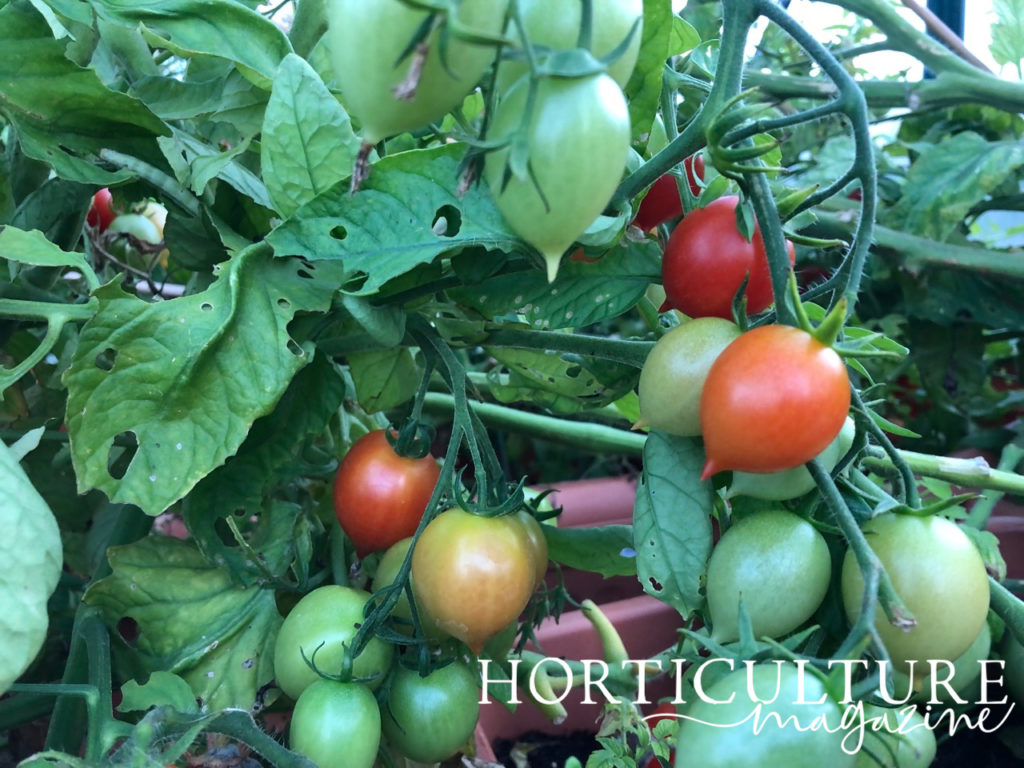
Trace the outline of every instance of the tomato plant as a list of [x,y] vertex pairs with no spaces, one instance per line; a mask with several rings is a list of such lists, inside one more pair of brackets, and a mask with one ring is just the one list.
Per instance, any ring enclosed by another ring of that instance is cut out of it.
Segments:
[[476,726],[479,713],[478,677],[473,668],[459,660],[436,668],[425,676],[421,676],[418,671],[399,666],[394,674],[383,711],[383,731],[385,738],[405,756],[420,763],[435,763],[449,757],[468,742]]
[[831,558],[824,537],[806,520],[785,510],[765,510],[742,519],[728,529],[713,550],[707,569],[707,602],[711,618],[712,638],[720,642],[739,640],[738,618],[741,601],[755,637],[781,638],[796,629],[813,615],[825,597],[831,576]]
[[[346,645],[351,642],[364,617],[363,610],[370,595],[364,591],[336,585],[326,585],[309,592],[289,612],[279,630],[273,652],[276,683],[290,698],[297,699],[308,686],[322,678],[306,662],[311,660],[323,674],[336,675],[340,673]],[[352,661],[352,677],[357,680],[364,680],[372,687],[379,685],[390,666],[393,656],[393,646],[377,638],[372,638],[364,650]]]
[[341,527],[353,542],[360,556],[386,549],[402,539],[411,536],[416,530],[436,485],[440,470],[435,460],[430,455],[415,459],[399,456],[391,446],[384,430],[374,430],[364,435],[353,444],[340,463],[336,473],[333,492],[335,514]]
[[[609,64],[608,73],[621,87],[625,88],[639,56],[642,33],[642,0],[600,0],[594,3],[590,51],[597,58],[608,56],[626,40],[627,36],[633,33],[628,46],[621,56]],[[520,0],[518,10],[525,32],[533,45],[545,47],[554,51],[563,51],[575,48],[580,35],[582,6],[573,0]],[[529,72],[526,62],[518,58],[511,58],[500,63],[496,85],[500,93],[507,91],[515,81]],[[510,22],[506,34],[514,40],[518,39],[515,24]]]
[[[357,0],[335,0],[330,5],[326,40],[337,80],[347,106],[360,121],[364,141],[372,145],[389,136],[426,126],[460,104],[495,59],[497,46],[493,43],[470,39],[452,31],[452,22],[463,30],[462,34],[497,35],[501,30],[509,0],[467,0],[459,4],[445,31],[432,25],[430,13],[397,0],[368,3]],[[417,39],[425,24],[428,30],[426,39]],[[417,40],[418,46],[410,51],[409,40]]]
[[[523,138],[517,138],[527,105],[530,88],[528,81],[520,80],[498,105],[490,132],[494,140],[508,139],[512,145],[486,155],[484,174],[497,206],[510,228],[539,251],[546,261],[549,280],[554,279],[563,253],[607,207],[624,170],[630,139],[630,125],[627,104],[619,86],[607,74],[573,78],[543,78],[538,84]],[[508,166],[520,139],[530,167],[527,173],[517,172]]]
[[488,638],[502,630],[520,615],[533,591],[538,571],[534,547],[521,522],[512,516],[482,517],[454,507],[438,515],[425,529],[413,551],[412,574],[416,598],[444,631],[466,643],[475,652],[479,652]]
[[[673,727],[677,727],[680,721],[676,716],[677,712],[676,706],[670,702],[664,702],[656,706],[644,719],[653,733],[659,722],[669,722],[673,724]],[[645,763],[644,768],[668,768],[657,756],[653,756]],[[672,749],[669,754],[668,765],[673,765],[675,762],[675,750]]]
[[706,379],[700,401],[701,431],[705,438],[707,461],[704,470],[705,477],[725,469],[753,472],[774,472],[793,468],[814,458],[839,434],[850,407],[850,384],[843,362],[834,351],[803,330],[783,325],[768,325],[755,328],[743,334],[730,344],[713,363]]
[[[378,563],[373,582],[375,592],[394,582],[412,544],[412,536],[397,542],[386,550]],[[411,635],[413,630],[412,619],[412,611],[407,594],[403,591],[392,611],[392,616],[397,619],[397,629],[401,632]],[[426,638],[437,640],[447,636],[437,626],[432,617],[417,603],[417,615]]]
[[719,318],[697,318],[673,328],[660,338],[649,354],[641,371],[638,387],[640,414],[639,424],[683,436],[695,436],[700,434],[700,400],[704,384],[712,364],[726,347],[740,335],[739,328],[730,321]]
[[372,692],[364,685],[357,683],[344,683],[321,679],[309,685],[296,701],[291,720],[289,739],[291,748],[313,761],[321,768],[369,768],[375,764],[381,737],[381,715]]
[[[895,665],[910,673],[914,661],[913,677],[925,676],[927,660],[956,660],[978,636],[986,619],[989,603],[988,579],[984,563],[974,544],[957,525],[937,515],[921,516],[887,513],[871,519],[863,527],[868,543],[889,575],[894,588],[916,620],[916,625],[906,632],[895,627],[879,612],[875,620],[876,629]],[[842,566],[842,597],[847,616],[853,623],[861,613],[863,578],[853,553],[848,551]]]
[[108,234],[121,233],[130,234],[145,243],[156,244],[162,242],[162,237],[155,224],[148,217],[134,213],[125,213],[118,216],[112,220],[107,228]]
[[[765,309],[774,301],[764,245],[757,224],[750,241],[740,232],[736,220],[738,197],[730,195],[718,198],[707,205],[691,212],[674,228],[666,246],[662,266],[662,281],[667,297],[663,309],[675,308],[692,317],[718,317],[731,320],[733,300],[745,278],[747,282],[744,292],[747,302],[747,312],[753,314]],[[791,243],[786,243],[791,264],[795,261],[795,252]]]
[[[824,683],[810,672],[802,672],[793,663],[776,662],[753,665],[749,671],[744,667],[728,673],[705,688],[708,699],[724,703],[715,703],[701,699],[693,700],[684,711],[677,739],[677,766],[685,755],[699,755],[701,765],[707,768],[748,765],[775,765],[796,768],[819,768],[823,766],[852,766],[855,758],[842,750],[843,731],[838,730],[842,715],[838,704],[827,695]],[[830,729],[801,730],[793,726],[779,727],[791,716],[806,729],[818,718],[825,718]],[[759,721],[764,727],[755,733],[752,713],[760,701],[761,713]],[[798,687],[803,674],[803,688]]]
[[[647,232],[665,222],[682,216],[683,210],[677,179],[673,174],[665,174],[657,179],[645,195],[638,209],[632,224]],[[688,156],[683,163],[685,177],[692,193],[696,198],[701,191],[698,180],[704,179],[705,165],[702,154]]]
[[112,195],[108,187],[103,187],[95,193],[92,199],[91,205],[87,215],[87,223],[91,226],[98,229],[100,233],[104,232],[117,215],[113,208],[113,204]]

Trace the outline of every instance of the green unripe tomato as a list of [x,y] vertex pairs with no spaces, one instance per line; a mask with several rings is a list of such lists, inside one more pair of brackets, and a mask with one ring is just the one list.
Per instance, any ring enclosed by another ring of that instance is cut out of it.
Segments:
[[382,725],[385,738],[405,756],[420,763],[436,763],[449,757],[468,742],[475,728],[479,714],[479,703],[478,677],[470,666],[459,660],[433,671],[424,678],[416,671],[399,666],[393,675],[387,701],[383,708]]
[[[307,687],[321,678],[302,657],[312,659],[318,668],[327,674],[337,674],[340,670],[344,655],[344,645],[350,642],[357,632],[357,625],[362,624],[364,607],[370,596],[367,592],[342,586],[328,585],[313,590],[303,597],[288,614],[279,631],[275,646],[274,663],[277,684],[290,698],[297,699]],[[378,686],[392,663],[393,647],[375,636],[353,662],[353,678],[366,679],[371,687]]]
[[[642,34],[642,0],[594,0],[592,6],[591,53],[597,58],[605,57],[621,45],[636,24],[636,28],[624,53],[609,65],[607,73],[624,89],[638,59]],[[531,44],[561,51],[576,48],[581,28],[582,4],[579,0],[519,0],[519,11],[526,32]],[[497,75],[497,90],[502,93],[529,71],[525,59],[506,59],[500,63]],[[518,30],[513,21],[506,29],[506,36],[518,41]]]
[[713,550],[708,566],[706,588],[708,609],[711,616],[712,638],[719,642],[738,640],[738,612],[741,597],[755,637],[782,637],[798,627],[811,617],[824,599],[831,575],[831,559],[825,539],[808,521],[788,511],[772,510],[754,514],[741,520],[727,530]]
[[[707,698],[727,703],[713,703],[704,699],[695,699],[683,713],[688,718],[681,721],[677,737],[676,768],[750,768],[754,766],[771,768],[850,768],[855,758],[842,750],[843,731],[829,732],[824,728],[810,729],[813,723],[824,716],[830,731],[838,728],[842,715],[838,704],[826,695],[824,684],[810,671],[803,672],[803,703],[798,703],[800,672],[795,664],[784,662],[778,669],[773,662],[753,665],[748,685],[748,669],[743,665],[708,686],[702,685]],[[752,714],[759,701],[752,700],[748,687],[761,701],[760,732],[755,733]],[[797,728],[791,717],[796,717]]]
[[[728,496],[744,495],[765,500],[783,501],[798,497],[814,489],[815,483],[808,469],[803,465],[787,470],[770,473],[749,473],[735,470],[729,487]],[[830,472],[847,452],[853,443],[856,428],[852,419],[848,416],[838,435],[816,458],[820,461],[825,469]]]
[[706,377],[713,362],[730,343],[740,335],[740,330],[733,322],[716,317],[704,317],[685,322],[665,333],[653,347],[642,368],[638,386],[638,392],[641,417],[637,426],[646,426],[680,436],[696,436],[700,434],[700,399]]
[[[364,142],[375,143],[390,136],[419,128],[439,119],[462,102],[495,59],[497,48],[492,45],[469,42],[457,33],[447,19],[446,39],[436,27],[424,41],[428,50],[414,95],[408,99],[397,98],[394,90],[406,80],[414,54],[402,55],[430,14],[397,0],[327,0],[328,28],[326,37],[343,103],[361,123]],[[463,0],[455,6],[455,27],[489,36],[500,35],[509,0]]]
[[[378,564],[373,583],[375,591],[394,582],[412,543],[412,537],[408,537],[392,545],[381,558]],[[404,589],[390,615],[400,620],[396,623],[396,629],[404,634],[411,636],[413,631],[412,614],[408,596]],[[439,640],[448,637],[418,603],[417,614],[426,639]]]
[[[869,520],[863,527],[865,537],[891,579],[892,585],[916,620],[916,625],[907,632],[892,625],[878,606],[874,625],[896,668],[909,673],[909,662],[915,661],[914,677],[923,677],[927,672],[927,660],[954,660],[965,652],[981,631],[989,608],[989,583],[984,563],[974,544],[957,525],[942,517],[886,513]],[[851,549],[844,558],[841,582],[843,603],[849,622],[854,623],[860,614],[863,597],[864,581]]]
[[[627,103],[618,85],[606,74],[576,78],[544,77],[538,84],[533,109],[525,129],[526,155],[534,177],[511,175],[505,184],[506,164],[510,155],[510,146],[486,154],[483,175],[507,224],[516,234],[539,251],[547,263],[549,279],[554,279],[563,252],[591,225],[609,203],[625,168],[630,142],[630,123]],[[521,127],[529,89],[527,80],[521,78],[497,107],[489,136],[493,141],[512,137]]]
[[112,221],[107,230],[108,233],[127,233],[133,235],[141,241],[156,244],[160,243],[162,239],[161,235],[153,221],[141,214],[128,213],[119,215]]
[[306,688],[296,701],[290,725],[290,745],[293,750],[307,757],[322,768],[371,768],[376,760],[381,736],[381,716],[374,696],[366,686],[356,683],[344,683],[323,679],[319,679]]
[[905,716],[902,709],[888,709],[870,704],[864,704],[865,726],[862,748],[857,752],[854,768],[927,768],[935,758],[937,749],[936,737],[931,729],[925,726],[924,718],[916,709]]
[[[954,672],[948,684],[961,700],[971,702],[976,701],[980,690],[980,661],[988,659],[991,649],[991,633],[987,620],[978,635],[965,652],[953,662]],[[918,677],[914,685],[916,691],[909,701],[916,702],[932,701],[933,678],[929,675],[922,678]],[[893,671],[894,698],[897,702],[907,696],[911,682],[908,676],[902,672]],[[944,703],[955,703],[945,686],[935,685],[935,700]],[[945,679],[947,675],[946,669],[939,666],[939,679]]]

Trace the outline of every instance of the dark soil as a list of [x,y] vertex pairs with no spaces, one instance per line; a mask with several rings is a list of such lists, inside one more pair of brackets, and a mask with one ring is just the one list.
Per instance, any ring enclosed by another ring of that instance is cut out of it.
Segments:
[[494,749],[497,759],[507,768],[515,768],[515,763],[510,757],[511,750],[516,747],[527,755],[528,765],[532,768],[562,768],[569,757],[576,756],[584,765],[590,753],[600,748],[592,731],[581,730],[561,735],[554,735],[536,731],[527,732],[514,740],[502,739],[495,742]]

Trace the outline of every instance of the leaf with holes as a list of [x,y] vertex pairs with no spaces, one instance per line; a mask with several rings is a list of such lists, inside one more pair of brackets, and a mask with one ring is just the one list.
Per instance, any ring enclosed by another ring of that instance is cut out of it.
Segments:
[[357,399],[361,407],[370,414],[390,410],[410,401],[415,395],[423,375],[423,365],[406,346],[390,349],[350,354],[348,358],[351,374],[355,383]]
[[710,483],[700,481],[700,475],[705,459],[704,452],[696,441],[652,430],[645,444],[643,456],[644,468],[638,487],[634,512],[634,547],[637,553],[637,571],[645,592],[673,606],[686,618],[705,603],[700,588],[712,547],[711,515],[713,506],[713,493]]
[[386,282],[446,252],[474,246],[503,251],[523,251],[526,247],[506,226],[485,187],[475,184],[460,198],[458,194],[459,163],[466,151],[465,145],[449,144],[437,148],[389,155],[373,165],[371,175],[355,195],[349,195],[348,184],[338,184],[309,202],[266,237],[279,255],[299,255],[310,260],[340,260],[346,275],[345,290],[359,294],[373,294]]
[[590,358],[584,359],[550,351],[510,348],[488,348],[487,352],[500,364],[487,372],[490,392],[499,401],[505,403],[528,402],[560,414],[572,414],[611,403],[633,388],[640,374],[636,367]]
[[636,304],[651,283],[661,281],[661,248],[656,241],[648,239],[642,242],[624,242],[598,259],[590,259],[580,250],[562,264],[555,280],[549,284],[544,273],[538,270],[520,271],[493,276],[473,286],[453,290],[448,293],[457,301],[478,311],[489,319],[513,314],[537,327],[574,328],[589,325],[618,316]]
[[0,656],[0,693],[6,691],[35,658],[45,639],[48,624],[47,601],[57,584],[62,569],[62,550],[60,533],[54,516],[19,464],[20,457],[33,441],[37,444],[39,437],[38,433],[9,448],[0,440],[0,524],[4,533],[0,547],[0,561],[4,564],[0,577],[0,635],[3,639],[3,652]]
[[311,359],[311,348],[301,346],[289,336],[287,326],[297,311],[326,311],[335,285],[330,279],[313,279],[316,269],[297,260],[274,259],[262,245],[237,254],[221,268],[217,282],[201,293],[159,303],[146,303],[112,283],[95,291],[101,308],[83,328],[74,358],[63,379],[68,389],[67,423],[79,493],[95,488],[102,490],[114,501],[135,504],[150,514],[159,514],[238,449],[254,420],[272,410],[295,373]]
[[263,175],[276,210],[287,219],[298,208],[348,175],[361,145],[353,130],[348,115],[307,62],[296,54],[289,54],[283,61],[276,76],[264,120],[261,142],[261,160]]
[[162,670],[178,674],[188,681],[207,709],[214,710],[228,707],[251,708],[261,687],[273,679],[273,649],[281,619],[277,610],[273,591],[257,587],[239,588],[226,569],[211,564],[192,542],[166,537],[147,537],[133,544],[109,549],[112,575],[91,584],[84,597],[85,602],[100,609],[105,622],[124,640],[135,663],[145,671]]
[[571,568],[599,573],[606,577],[615,576],[635,576],[637,572],[631,525],[613,525],[564,529],[544,524],[541,528],[548,545],[548,555],[550,560]]

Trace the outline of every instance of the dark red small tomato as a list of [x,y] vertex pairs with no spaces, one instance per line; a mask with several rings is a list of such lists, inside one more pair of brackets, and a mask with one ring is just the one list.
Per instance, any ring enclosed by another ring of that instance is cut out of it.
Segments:
[[803,330],[783,325],[765,325],[743,333],[722,352],[711,366],[701,395],[700,416],[707,458],[702,477],[706,478],[724,469],[764,473],[782,471],[805,463],[819,454],[840,432],[850,407],[850,385],[845,365],[837,353]]
[[91,206],[87,215],[87,223],[94,228],[98,228],[98,232],[104,232],[116,216],[112,203],[112,195],[108,187],[102,188],[94,195]]
[[340,526],[353,542],[360,557],[388,548],[400,540],[414,535],[441,473],[437,463],[430,455],[415,460],[399,456],[389,444],[384,429],[367,433],[354,443],[338,467],[333,493],[334,507]]
[[[713,201],[705,207],[690,212],[674,229],[666,246],[662,266],[663,284],[667,298],[662,310],[675,308],[692,317],[719,317],[732,320],[732,301],[744,278],[749,274],[746,290],[747,311],[752,314],[766,309],[773,301],[770,273],[762,237],[756,224],[750,242],[741,234],[736,224],[736,207],[739,201],[737,196],[724,196]],[[787,249],[791,264],[796,260],[792,244],[787,241]]]
[[[656,180],[640,204],[633,224],[646,232],[664,222],[681,216],[683,211],[676,179],[672,174],[665,174]],[[692,194],[696,197],[702,192],[697,179],[703,179],[705,167],[702,155],[696,154],[684,159],[684,169]],[[696,166],[696,175],[693,171]]]

